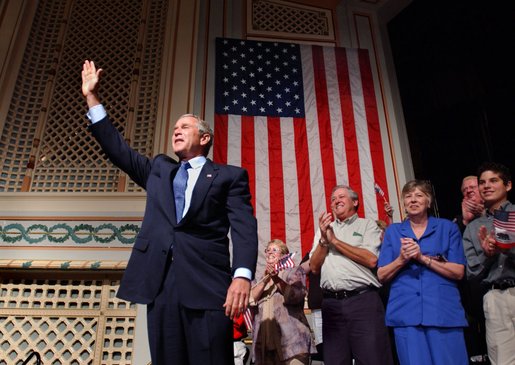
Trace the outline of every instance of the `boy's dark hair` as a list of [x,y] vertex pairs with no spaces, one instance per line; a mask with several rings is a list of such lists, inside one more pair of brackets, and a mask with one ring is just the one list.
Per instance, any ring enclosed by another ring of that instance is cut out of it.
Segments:
[[491,171],[498,174],[501,179],[503,180],[503,184],[506,185],[511,181],[511,174],[509,168],[502,164],[494,162],[485,162],[478,168],[477,175],[479,179],[481,175],[481,174],[486,171]]

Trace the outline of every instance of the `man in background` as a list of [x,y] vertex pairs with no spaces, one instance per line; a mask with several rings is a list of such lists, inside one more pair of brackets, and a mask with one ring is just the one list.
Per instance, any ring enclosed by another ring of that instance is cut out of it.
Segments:
[[353,357],[358,364],[371,365],[379,364],[388,365],[393,363],[388,334],[385,324],[384,307],[378,292],[380,285],[375,272],[381,241],[381,231],[374,220],[359,218],[357,214],[359,202],[357,193],[348,186],[339,185],[334,187],[331,196],[331,213],[322,213],[319,218],[319,230],[316,234],[310,260],[310,268],[316,274],[321,273],[320,283],[322,290],[322,318],[324,362],[327,365],[352,365]]
[[508,212],[515,211],[515,207],[508,199],[508,192],[513,188],[509,169],[503,165],[496,163],[485,163],[478,170],[479,191],[486,209],[486,214],[474,220],[468,224],[463,237],[463,242],[467,263],[467,276],[469,280],[478,280],[487,291],[483,298],[483,305],[486,321],[486,338],[490,362],[494,365],[515,364],[515,248],[502,248],[498,246],[494,234],[493,220],[495,211],[499,210]]
[[478,185],[478,180],[477,176],[467,176],[462,180],[461,190],[463,197],[461,205],[461,215],[456,216],[455,221],[458,225],[462,234],[465,230],[466,226],[473,220],[483,215],[485,211],[484,204],[479,192]]

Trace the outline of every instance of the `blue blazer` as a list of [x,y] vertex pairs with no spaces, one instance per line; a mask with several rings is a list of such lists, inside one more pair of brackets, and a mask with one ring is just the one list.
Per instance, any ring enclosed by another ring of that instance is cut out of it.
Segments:
[[250,201],[250,195],[247,170],[233,166],[216,164],[208,160],[202,169],[193,191],[189,210],[180,223],[176,221],[172,182],[179,166],[172,158],[162,154],[149,159],[130,148],[107,117],[89,127],[91,132],[111,161],[128,175],[147,192],[146,206],[143,220],[117,294],[119,298],[143,304],[151,303],[158,293],[166,274],[167,262],[173,260],[169,270],[174,270],[179,302],[188,308],[210,310],[222,310],[232,277],[228,233],[230,228],[233,248],[232,268],[245,267],[255,272],[258,245],[257,234],[257,224]]
[[[391,326],[419,326],[460,327],[467,326],[467,322],[457,286],[457,281],[446,278],[412,259],[397,274],[392,280],[389,298],[386,310],[386,325]],[[464,254],[461,235],[457,225],[448,220],[430,217],[426,230],[420,239],[416,239],[408,220],[400,223],[390,225],[386,230],[378,261],[378,267],[384,266],[395,260],[399,255],[401,246],[400,241],[401,237],[411,237],[419,243],[422,254],[433,256],[440,254],[445,257],[448,261],[465,265],[466,261]]]

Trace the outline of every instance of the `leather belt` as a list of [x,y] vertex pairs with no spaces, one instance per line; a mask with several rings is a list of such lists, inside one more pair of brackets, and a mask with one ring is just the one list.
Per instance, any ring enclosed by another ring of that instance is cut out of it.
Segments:
[[503,290],[510,288],[515,287],[515,279],[505,279],[497,282],[492,283],[490,288],[492,289],[496,289]]
[[340,299],[345,299],[371,291],[375,291],[377,288],[373,286],[368,286],[366,287],[358,288],[350,291],[346,290],[334,291],[326,289],[322,289],[323,298]]

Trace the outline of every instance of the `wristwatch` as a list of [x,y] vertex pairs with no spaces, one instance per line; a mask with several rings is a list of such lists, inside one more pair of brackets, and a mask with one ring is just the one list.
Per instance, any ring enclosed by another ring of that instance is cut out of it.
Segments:
[[320,238],[319,241],[319,245],[322,247],[328,247],[329,245],[329,243],[322,238]]

